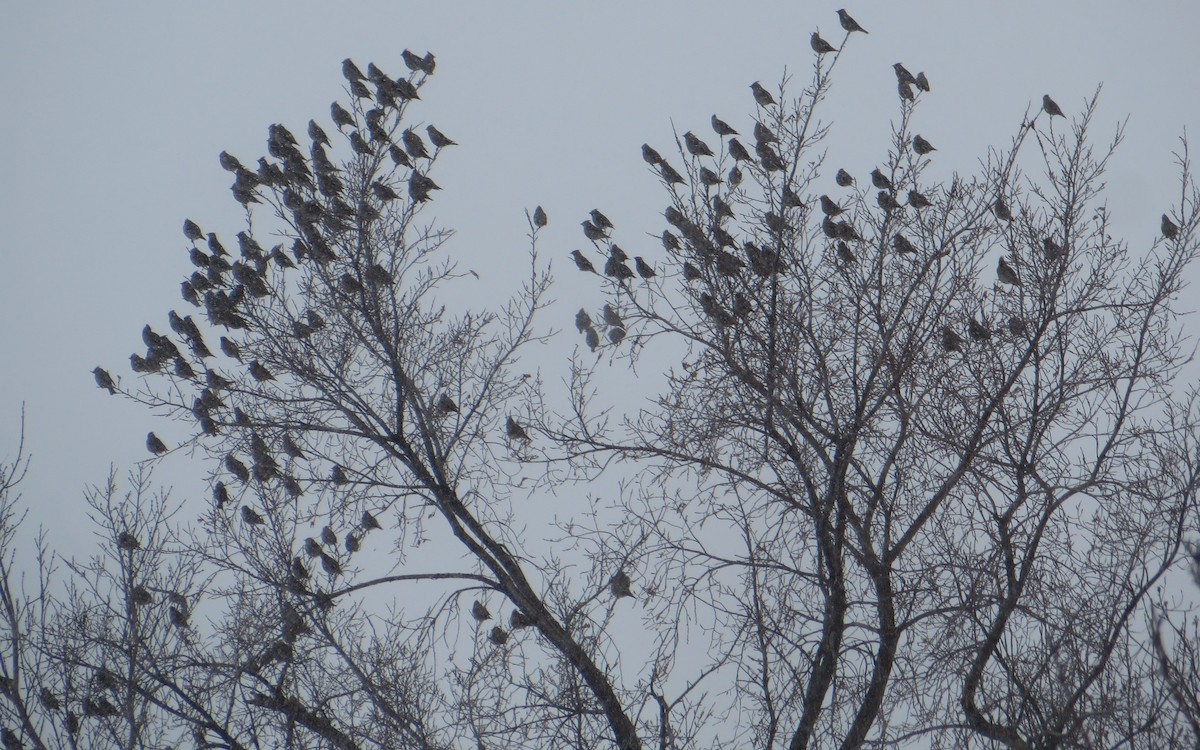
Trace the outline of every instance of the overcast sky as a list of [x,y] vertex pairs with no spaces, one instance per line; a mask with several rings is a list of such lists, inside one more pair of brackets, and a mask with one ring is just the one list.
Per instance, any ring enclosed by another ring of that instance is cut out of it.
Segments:
[[[146,321],[165,330],[167,309],[184,309],[177,284],[190,271],[180,226],[185,216],[231,240],[242,224],[216,156],[224,148],[251,162],[265,150],[266,125],[282,121],[299,134],[311,116],[327,124],[330,100],[346,98],[339,62],[346,56],[401,74],[403,48],[436,53],[437,70],[410,116],[436,125],[462,145],[439,160],[433,216],[458,233],[447,250],[481,275],[481,291],[508,292],[526,271],[525,210],[541,203],[551,216],[541,249],[559,272],[564,327],[582,297],[600,294],[574,274],[566,255],[581,242],[579,223],[589,209],[600,206],[628,238],[662,230],[663,193],[639,156],[643,141],[670,152],[672,125],[714,141],[707,123],[712,112],[746,132],[754,105],[747,85],[759,79],[773,88],[787,69],[803,85],[812,67],[809,34],[816,29],[837,45],[843,37],[834,11],[845,2],[697,3],[604,2],[387,3],[255,2],[138,3],[8,2],[0,10],[0,142],[4,147],[0,199],[0,459],[13,452],[22,402],[27,409],[26,442],[35,459],[24,493],[60,545],[84,532],[82,488],[103,479],[111,462],[122,470],[145,458],[146,431],[178,440],[191,425],[165,423],[138,407],[97,390],[89,370],[101,363],[124,378]],[[933,90],[921,104],[915,129],[937,145],[936,174],[974,173],[989,146],[1007,146],[1026,108],[1049,92],[1070,116],[1103,83],[1098,143],[1128,114],[1126,141],[1109,173],[1109,202],[1118,228],[1136,249],[1153,242],[1161,212],[1180,196],[1171,156],[1185,127],[1199,132],[1200,2],[972,2],[866,3],[847,8],[871,34],[852,37],[824,113],[835,129],[828,142],[830,162],[862,176],[886,158],[896,101],[892,62],[928,74]],[[208,501],[182,456],[172,456],[158,474],[183,496]],[[563,358],[575,343],[568,334],[560,347]]]

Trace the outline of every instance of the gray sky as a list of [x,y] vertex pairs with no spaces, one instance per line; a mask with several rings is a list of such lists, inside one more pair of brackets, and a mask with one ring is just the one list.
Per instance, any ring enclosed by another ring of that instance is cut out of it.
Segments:
[[[754,107],[747,85],[759,78],[772,89],[787,67],[802,86],[813,65],[807,37],[816,28],[837,45],[842,37],[834,11],[846,1],[764,3],[358,3],[300,2],[110,3],[12,2],[0,8],[0,140],[5,150],[0,195],[0,458],[12,453],[22,401],[27,405],[27,441],[35,460],[25,490],[38,522],[53,523],[55,543],[80,538],[83,485],[103,480],[110,462],[122,469],[145,457],[144,436],[151,428],[173,443],[191,426],[168,424],[95,388],[90,371],[98,363],[129,379],[128,353],[141,349],[140,330],[147,321],[164,330],[167,309],[184,310],[177,284],[190,271],[180,226],[186,216],[231,241],[242,221],[215,156],[224,148],[251,161],[265,150],[266,126],[280,121],[299,134],[311,116],[327,124],[330,100],[345,99],[339,61],[348,56],[398,74],[401,48],[435,52],[439,66],[411,116],[436,125],[462,145],[439,160],[434,216],[458,232],[448,251],[482,275],[481,290],[508,292],[527,272],[524,210],[541,203],[551,217],[540,251],[558,268],[563,327],[581,299],[595,304],[600,294],[576,275],[566,255],[582,243],[578,223],[590,208],[601,207],[627,239],[661,230],[665,197],[639,157],[641,142],[672,152],[671,123],[715,142],[707,123],[713,111],[745,133]],[[847,8],[871,34],[855,35],[840,64],[824,119],[835,123],[828,158],[861,177],[886,158],[896,99],[892,62],[927,72],[933,88],[917,112],[917,130],[936,145],[935,176],[974,172],[989,146],[1007,146],[1028,106],[1048,91],[1070,115],[1103,82],[1097,144],[1130,114],[1125,144],[1109,171],[1110,203],[1118,227],[1135,248],[1154,241],[1160,213],[1180,196],[1171,156],[1185,125],[1200,129],[1194,72],[1200,69],[1200,3],[1182,0],[1139,8],[1126,1],[968,3],[865,3]],[[185,496],[208,501],[183,456],[171,456],[157,476]],[[634,254],[656,255],[657,246],[648,239]],[[560,344],[563,358],[576,342],[568,332]]]

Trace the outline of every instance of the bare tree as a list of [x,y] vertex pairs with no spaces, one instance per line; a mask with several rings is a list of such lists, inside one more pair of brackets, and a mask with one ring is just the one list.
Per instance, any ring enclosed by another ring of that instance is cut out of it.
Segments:
[[[423,219],[450,136],[413,118],[435,59],[405,52],[403,77],[344,61],[349,100],[331,106],[332,126],[311,121],[302,140],[277,123],[255,168],[222,152],[247,224],[232,240],[185,221],[185,246],[195,269],[181,284],[192,310],[147,327],[124,382],[97,367],[96,384],[190,426],[186,435],[149,433],[146,448],[157,457],[192,451],[211,469],[212,504],[192,526],[138,473],[123,501],[114,480],[88,494],[102,540],[100,557],[69,564],[61,600],[42,593],[9,610],[4,715],[38,746],[156,747],[190,738],[201,748],[568,748],[1177,747],[1197,734],[1194,643],[1145,626],[1198,525],[1197,390],[1179,381],[1191,353],[1175,304],[1200,238],[1196,190],[1182,145],[1180,203],[1154,222],[1162,236],[1136,253],[1112,235],[1102,180],[1121,129],[1100,149],[1091,144],[1096,97],[1069,121],[1050,97],[1025,115],[1009,147],[989,153],[978,175],[940,184],[928,176],[937,136],[917,124],[930,80],[895,66],[900,104],[892,141],[870,176],[827,167],[821,110],[856,23],[843,13],[840,46],[813,35],[813,76],[798,94],[788,77],[772,90],[753,84],[753,117],[684,132],[673,150],[642,149],[668,196],[664,231],[626,237],[597,209],[582,224],[593,250],[572,255],[608,295],[602,310],[580,310],[574,322],[592,356],[577,350],[564,407],[520,362],[526,349],[551,337],[539,321],[552,281],[536,250],[546,212],[529,213],[529,280],[505,305],[477,312],[461,302],[474,280],[445,255],[451,232]],[[540,499],[626,467],[618,499],[548,521]],[[657,365],[676,352],[663,393],[639,411],[596,374]],[[29,700],[34,685],[48,686],[59,708]],[[641,633],[617,624],[640,615]]]

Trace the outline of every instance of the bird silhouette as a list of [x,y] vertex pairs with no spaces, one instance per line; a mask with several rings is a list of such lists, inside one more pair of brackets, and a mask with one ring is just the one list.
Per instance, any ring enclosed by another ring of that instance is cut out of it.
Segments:
[[182,226],[183,232],[186,238],[193,242],[199,241],[204,238],[204,234],[196,223],[189,219],[186,218]]
[[548,216],[542,207],[538,204],[533,213],[532,218],[535,228],[541,228],[547,226],[548,222]]
[[381,530],[382,527],[374,515],[367,510],[363,510],[361,517],[360,524],[365,531],[376,530]]
[[304,546],[304,552],[308,557],[313,558],[319,557],[323,551],[317,540],[309,536],[305,541]]
[[877,201],[878,205],[888,211],[903,209],[903,207],[888,190],[880,190],[877,194]]
[[900,233],[896,233],[893,237],[893,246],[896,251],[902,254],[916,253],[917,249],[906,236]]
[[735,138],[730,140],[728,147],[729,154],[737,161],[753,161],[753,158],[742,144]]
[[589,326],[585,332],[585,342],[591,351],[595,351],[599,346],[599,335],[595,328]]
[[458,145],[457,143],[438,130],[434,125],[431,124],[426,127],[426,131],[432,144],[438,149],[444,148],[450,146]]
[[630,597],[634,596],[631,590],[631,580],[628,574],[624,570],[620,570],[612,576],[609,583],[610,590],[615,598]]
[[821,209],[825,215],[830,217],[837,216],[844,213],[845,209],[838,205],[827,195],[820,195],[820,201]]
[[839,240],[836,246],[839,259],[844,263],[851,264],[855,263],[857,259],[848,244],[843,240]]
[[1179,228],[1165,212],[1161,218],[1161,232],[1164,237],[1169,240],[1173,240],[1177,238],[1179,234]]
[[529,442],[531,439],[523,427],[510,415],[506,422],[506,434],[509,439],[515,440],[517,439]]
[[687,149],[693,156],[712,156],[713,154],[709,146],[701,140],[690,131],[683,133],[684,142]]
[[917,80],[903,64],[898,62],[893,65],[893,68],[897,77],[898,82],[902,84],[908,84],[917,85]]
[[481,623],[492,618],[492,616],[489,610],[483,602],[479,600],[475,600],[472,606],[471,611],[472,616],[476,621]]
[[122,531],[117,538],[117,545],[119,549],[130,551],[140,549],[141,545],[138,539],[131,533],[127,531]]
[[915,101],[915,95],[910,84],[903,82],[899,82],[897,86],[898,93],[902,101]]
[[644,161],[653,166],[657,166],[663,163],[664,161],[658,152],[647,144],[642,144],[642,154]]
[[838,49],[821,37],[818,32],[813,32],[810,38],[810,45],[814,51],[820,54],[834,52]]
[[581,223],[585,236],[588,239],[594,242],[605,239],[606,235],[605,230],[595,225],[589,220],[585,220]]
[[686,182],[681,174],[664,160],[660,165],[660,171],[662,178],[669,184],[682,184]]
[[754,126],[753,133],[757,143],[762,144],[778,142],[778,138],[775,133],[765,126],[763,123],[756,121]]
[[883,190],[891,190],[893,186],[890,180],[876,167],[871,173],[872,183],[875,188]]
[[750,85],[754,97],[757,103],[761,107],[775,106],[776,102],[771,94],[757,81]]
[[701,167],[699,171],[699,179],[702,185],[708,187],[712,187],[722,183],[722,178],[718,174],[708,167]]
[[963,338],[949,326],[947,325],[943,327],[941,334],[941,345],[943,349],[949,352],[959,352],[965,342]]
[[223,508],[230,500],[228,489],[223,482],[218,481],[214,486],[213,491],[213,498],[217,505],[218,509]]
[[615,327],[625,327],[625,324],[619,314],[610,304],[606,303],[603,308],[602,313],[604,321],[607,325]]
[[910,189],[907,197],[909,205],[917,209],[928,207],[932,205],[928,198],[923,194],[915,189]]
[[275,380],[274,376],[266,367],[256,360],[251,363],[248,367],[249,372],[256,381],[261,382]]
[[581,308],[576,314],[575,319],[575,324],[578,331],[582,333],[593,326],[592,320],[585,309]]
[[343,75],[348,81],[359,80],[365,80],[366,76],[362,72],[350,58],[345,58],[342,63],[342,71]]
[[598,209],[592,209],[589,214],[593,223],[602,230],[611,230],[614,226],[610,219]]
[[168,449],[161,439],[156,436],[154,432],[150,432],[147,436],[146,441],[146,446],[148,450],[156,455],[160,455],[166,453]]
[[509,634],[500,626],[493,627],[488,636],[489,641],[495,645],[500,646],[504,645],[509,640]]
[[635,267],[638,274],[642,279],[649,279],[657,275],[654,269],[643,260],[642,257],[635,257]]
[[1043,96],[1042,105],[1043,110],[1052,117],[1057,116],[1065,116],[1058,104],[1047,94]]
[[979,321],[972,317],[968,323],[968,333],[971,339],[978,341],[989,341],[992,337],[992,332],[984,323]]
[[448,394],[443,393],[438,400],[437,405],[438,409],[444,413],[455,413],[459,412],[459,408],[452,398]]
[[98,387],[107,390],[111,395],[115,395],[116,391],[116,385],[113,379],[109,373],[101,367],[97,366],[93,370],[95,381]]
[[1060,245],[1052,238],[1048,237],[1043,239],[1043,253],[1046,259],[1050,261],[1056,261],[1063,257],[1064,253],[1064,247]]
[[845,169],[839,169],[835,176],[835,180],[838,185],[842,187],[848,187],[854,185],[855,181],[854,177],[848,173]]
[[734,136],[738,135],[738,132],[714,114],[711,117],[711,125],[715,133],[722,137],[727,136]]
[[917,88],[924,92],[928,92],[931,90],[929,81],[925,73],[922,71],[917,74],[914,82]]
[[995,214],[998,218],[1006,222],[1011,222],[1013,217],[1011,211],[1003,197],[1004,196],[997,196],[992,207]]
[[997,272],[998,279],[1004,283],[1012,286],[1021,287],[1022,283],[1015,269],[1010,266],[1004,256],[1001,256],[998,263]]
[[244,523],[252,526],[265,524],[265,519],[259,513],[252,509],[247,505],[243,505],[241,511],[241,518]]
[[401,139],[405,149],[412,158],[429,158],[428,152],[421,137],[410,128],[406,128],[402,133]]
[[912,140],[912,144],[915,152],[919,155],[925,155],[937,149],[934,146],[920,135],[916,135]]
[[320,534],[322,543],[330,547],[336,547],[338,540],[338,538],[336,534],[329,525],[325,525],[322,529]]
[[837,12],[841,26],[848,34],[856,31],[864,33],[869,33],[859,25],[856,20],[849,15],[844,9],[839,9]]
[[243,483],[248,483],[249,479],[249,471],[245,465],[235,456],[232,453],[227,455],[224,461],[225,466],[237,479]]

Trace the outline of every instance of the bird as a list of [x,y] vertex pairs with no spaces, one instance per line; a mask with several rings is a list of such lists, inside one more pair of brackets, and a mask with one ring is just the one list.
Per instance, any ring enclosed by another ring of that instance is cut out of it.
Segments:
[[[614,253],[609,258],[605,265],[604,271],[605,275],[622,281],[634,277],[634,272],[624,264],[624,258]],[[624,255],[622,251],[621,255]]]
[[893,246],[896,251],[902,254],[917,252],[917,248],[901,233],[896,233],[893,237]]
[[350,58],[345,58],[342,63],[342,69],[343,75],[348,81],[359,80],[364,80],[367,78]]
[[658,152],[647,144],[642,144],[642,154],[644,161],[645,161],[652,166],[657,166],[664,161]]
[[575,324],[578,331],[582,333],[593,327],[593,324],[589,314],[587,313],[585,309],[581,308],[576,314],[575,319]]
[[727,136],[734,136],[738,135],[738,132],[714,114],[711,117],[711,125],[715,133],[722,137]]
[[414,132],[410,127],[403,131],[401,138],[405,149],[412,158],[430,158],[423,141],[418,134]]
[[241,361],[241,356],[240,347],[233,341],[226,337],[222,336],[220,339],[220,347],[223,353],[230,357]]
[[376,180],[371,183],[371,189],[374,196],[382,202],[389,202],[400,199],[400,195],[394,191],[391,187],[379,180]]
[[1002,196],[997,196],[992,208],[996,216],[1000,219],[1007,222],[1011,222],[1013,217],[1010,209]]
[[355,122],[350,112],[336,102],[332,102],[330,107],[331,117],[335,124],[340,128],[348,127],[355,128]]
[[119,549],[130,551],[140,549],[140,542],[133,534],[127,531],[122,531],[117,538],[117,545]]
[[701,140],[690,131],[683,133],[685,145],[688,151],[694,156],[712,156],[713,154],[709,146]]
[[902,209],[903,207],[888,190],[880,190],[877,194],[877,201],[878,205],[888,211]]
[[1179,232],[1179,228],[1165,212],[1161,218],[1161,232],[1164,237],[1169,240],[1177,239]]
[[1054,261],[1059,259],[1063,256],[1064,252],[1063,246],[1058,244],[1053,238],[1047,237],[1043,239],[1043,253],[1047,260]]
[[275,380],[273,374],[264,366],[256,360],[248,366],[249,373],[256,381],[261,382]]
[[844,213],[845,209],[839,206],[831,199],[826,195],[820,195],[820,201],[821,209],[825,215],[830,217],[837,216]]
[[903,64],[898,62],[893,65],[893,67],[899,83],[917,85],[917,79],[906,68]]
[[871,173],[872,183],[877,189],[886,190],[890,190],[893,186],[890,180],[876,167]]
[[219,153],[219,162],[222,168],[230,172],[238,172],[244,168],[238,159],[224,150]]
[[699,179],[702,185],[708,187],[712,187],[722,183],[722,178],[714,171],[707,167],[701,167],[699,171]]
[[313,143],[318,145],[322,144],[333,147],[327,135],[324,131],[314,120],[310,119],[307,130],[309,136]]
[[241,518],[244,523],[252,526],[265,524],[265,519],[257,512],[247,505],[243,505],[241,511]]
[[514,609],[510,615],[509,621],[510,629],[513,630],[533,626],[536,621],[519,610]]
[[1008,332],[1014,337],[1019,337],[1025,335],[1027,328],[1024,322],[1019,316],[1014,315],[1010,317],[1007,326]]
[[902,81],[897,84],[898,93],[902,101],[915,101],[915,95],[910,84]]
[[771,94],[757,81],[750,85],[754,97],[757,103],[761,107],[775,106],[776,102]]
[[626,336],[626,331],[622,328],[614,328],[609,329],[607,336],[610,342],[615,345],[619,344]]
[[340,465],[334,464],[334,465],[331,471],[331,476],[330,480],[337,486],[343,485],[349,482],[344,470]]
[[481,623],[492,618],[491,613],[483,602],[479,600],[475,600],[472,606],[471,611],[472,616],[476,621]]
[[421,72],[427,75],[432,75],[436,66],[434,56],[431,52],[427,52],[424,57],[419,57],[407,49],[402,52],[402,57],[409,70],[415,72]]
[[322,548],[315,538],[310,537],[305,539],[304,547],[304,551],[307,556],[311,558],[315,558],[320,556],[322,552]]
[[660,165],[660,172],[662,177],[669,185],[674,184],[681,184],[685,183],[684,178],[667,162],[663,161]]
[[654,269],[643,260],[642,257],[635,257],[635,267],[639,276],[644,279],[650,279],[656,275]]
[[506,424],[506,434],[509,439],[517,439],[530,441],[531,439],[523,427],[511,416],[508,416]]
[[753,130],[753,134],[758,144],[765,144],[778,142],[778,137],[768,128],[760,122],[756,122]]
[[625,324],[619,314],[610,304],[606,303],[603,309],[603,318],[606,324],[610,326],[624,328]]
[[841,26],[848,34],[857,31],[864,33],[869,33],[858,24],[856,20],[851,17],[844,9],[839,9],[837,12]]
[[1052,117],[1057,116],[1065,116],[1058,104],[1047,94],[1043,96],[1042,105],[1043,110]]
[[320,535],[322,543],[330,547],[336,547],[338,540],[336,533],[332,529],[330,525],[325,525],[322,529]]
[[783,171],[787,166],[777,152],[767,143],[759,141],[756,145],[756,150],[761,166],[768,171]]
[[363,510],[361,517],[360,524],[364,530],[368,531],[373,530],[378,530],[383,529],[381,525],[373,514],[367,510]]
[[218,508],[224,507],[230,500],[228,489],[223,482],[217,482],[213,489],[213,498],[216,503]]
[[533,213],[532,218],[535,228],[541,228],[547,226],[548,222],[548,216],[542,207],[538,204]]
[[931,89],[928,79],[923,71],[920,71],[915,78],[915,85],[924,92],[929,92]]
[[593,209],[588,213],[591,217],[593,224],[605,231],[612,229],[614,226],[610,219],[598,209]]
[[204,234],[198,225],[190,219],[185,219],[185,220],[182,226],[183,232],[186,238],[194,242],[204,239]]
[[943,349],[949,352],[959,352],[965,340],[948,325],[943,326],[941,337],[941,345]]
[[339,562],[335,558],[325,553],[321,553],[321,560],[322,566],[329,577],[336,577],[342,573],[342,569]]
[[986,341],[992,338],[991,330],[983,323],[971,317],[968,323],[968,332],[971,339],[978,341]]
[[98,387],[107,390],[111,395],[115,395],[116,391],[116,385],[113,379],[109,373],[101,367],[97,366],[93,370],[95,381]]
[[599,336],[595,328],[589,326],[585,333],[585,342],[591,351],[595,351],[599,346]]
[[753,161],[753,159],[744,146],[735,138],[730,140],[728,148],[729,154],[737,161]]
[[822,38],[818,32],[813,32],[810,38],[810,44],[813,50],[819,54],[824,54],[836,51],[838,49]]
[[839,259],[843,262],[849,264],[855,263],[857,259],[847,243],[843,240],[839,240],[836,247]]
[[249,471],[245,465],[231,453],[227,455],[224,461],[226,467],[236,478],[246,484],[249,480]]
[[916,135],[912,140],[912,144],[914,149],[918,155],[924,155],[936,150],[934,146],[920,135]]
[[434,125],[431,124],[426,127],[426,131],[432,144],[439,149],[458,144],[438,130]]
[[440,188],[430,177],[415,171],[411,175],[409,181],[409,193],[411,198],[418,203],[430,200],[429,193],[434,190],[440,190]]
[[281,442],[284,453],[294,459],[304,459],[305,455],[300,447],[289,434],[285,433]]
[[39,693],[39,700],[43,706],[50,711],[57,711],[61,709],[61,703],[55,694],[48,688],[43,687]]
[[842,187],[848,187],[854,185],[855,181],[854,177],[848,173],[845,169],[839,169],[835,176],[835,180],[838,185]]
[[923,208],[932,205],[928,198],[923,194],[915,189],[910,189],[907,196],[909,205],[917,209]]
[[444,413],[457,413],[460,411],[458,406],[452,398],[447,393],[443,393],[439,398],[437,405],[438,409]]
[[593,242],[603,240],[606,236],[605,230],[595,225],[589,220],[585,220],[581,223],[585,236]]
[[488,636],[489,641],[498,646],[501,646],[505,644],[509,638],[509,634],[500,626],[493,627]]
[[1014,286],[1021,287],[1022,283],[1016,271],[1008,263],[1005,257],[1001,256],[998,263],[997,274],[999,281]]
[[161,439],[156,436],[154,432],[148,432],[146,440],[146,446],[149,451],[157,455],[165,454],[168,450],[168,449]]
[[624,570],[620,570],[612,576],[609,583],[609,587],[615,598],[629,597],[633,596],[631,589],[631,580],[628,574]]

